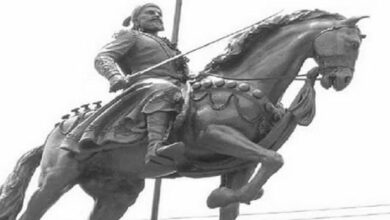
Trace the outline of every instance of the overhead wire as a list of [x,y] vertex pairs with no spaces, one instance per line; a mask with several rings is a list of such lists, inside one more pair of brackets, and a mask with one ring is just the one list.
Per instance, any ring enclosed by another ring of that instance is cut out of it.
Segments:
[[[374,208],[381,208],[390,207],[390,203],[385,203],[381,204],[363,205],[351,206],[333,207],[327,208],[305,209],[292,210],[282,211],[269,211],[265,212],[243,213],[239,216],[261,216],[270,215],[293,214],[300,213],[323,212],[349,210],[365,209]],[[371,212],[359,214],[332,215],[312,217],[308,217],[287,219],[285,220],[311,220],[324,219],[347,218],[364,217],[375,216],[390,215],[390,211],[386,212]],[[217,218],[219,215],[205,215],[203,216],[180,216],[174,217],[160,218],[160,220],[177,220],[192,219],[196,219]]]
[[240,215],[264,215],[283,214],[301,213],[312,212],[319,212],[332,211],[349,210],[358,209],[369,208],[390,207],[390,204],[372,204],[374,205],[369,205],[351,206],[335,207],[327,208],[307,209],[294,210],[286,211],[272,211],[268,212],[250,213],[246,213]]
[[322,216],[306,218],[302,218],[286,219],[289,220],[311,220],[328,219],[334,219],[349,218],[366,217],[377,216],[390,215],[390,212],[373,212],[373,213],[355,214],[338,215],[332,216]]

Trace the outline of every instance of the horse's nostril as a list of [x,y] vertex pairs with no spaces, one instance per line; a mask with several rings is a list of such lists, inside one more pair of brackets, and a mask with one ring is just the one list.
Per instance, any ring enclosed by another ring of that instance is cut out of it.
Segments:
[[346,78],[345,76],[344,82],[347,84],[351,81],[352,77],[348,76]]
[[329,76],[329,81],[333,84],[336,79],[336,76],[332,75]]

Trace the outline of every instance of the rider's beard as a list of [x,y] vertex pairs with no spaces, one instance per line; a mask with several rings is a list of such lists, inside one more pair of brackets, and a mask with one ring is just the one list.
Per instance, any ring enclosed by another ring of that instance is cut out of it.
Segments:
[[151,20],[145,23],[142,28],[145,32],[156,32],[163,31],[164,29],[163,23],[162,21],[158,19],[153,19],[155,20]]

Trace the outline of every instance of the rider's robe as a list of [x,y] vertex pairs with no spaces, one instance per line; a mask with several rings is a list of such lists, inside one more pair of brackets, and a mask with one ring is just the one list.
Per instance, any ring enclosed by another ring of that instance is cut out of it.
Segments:
[[[157,111],[163,111],[180,113],[183,101],[182,92],[183,86],[187,77],[187,71],[186,60],[180,59],[163,65],[152,70],[133,80],[131,86],[116,98],[96,112],[90,115],[81,123],[71,131],[67,138],[63,143],[62,148],[73,151],[78,152],[85,150],[94,151],[101,150],[101,145],[111,142],[129,144],[139,141],[146,138],[146,127],[145,114],[149,114]],[[174,56],[180,52],[166,40],[139,31],[127,30],[119,33],[114,40],[103,47],[98,56],[107,56],[112,58],[120,68],[125,75],[131,74],[145,69]],[[81,144],[73,144],[77,142]]]

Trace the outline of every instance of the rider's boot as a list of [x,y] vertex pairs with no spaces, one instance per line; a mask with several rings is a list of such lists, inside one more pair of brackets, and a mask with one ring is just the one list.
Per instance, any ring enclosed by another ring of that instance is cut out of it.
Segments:
[[184,146],[183,143],[179,142],[172,144],[164,145],[169,135],[169,131],[174,118],[171,112],[163,112],[161,111],[150,114],[149,113],[146,117],[148,136],[148,142],[147,151],[145,157],[145,164],[148,164],[152,162],[158,163],[164,165],[173,165],[174,162],[170,156],[173,155],[174,158],[177,154],[182,154]]

